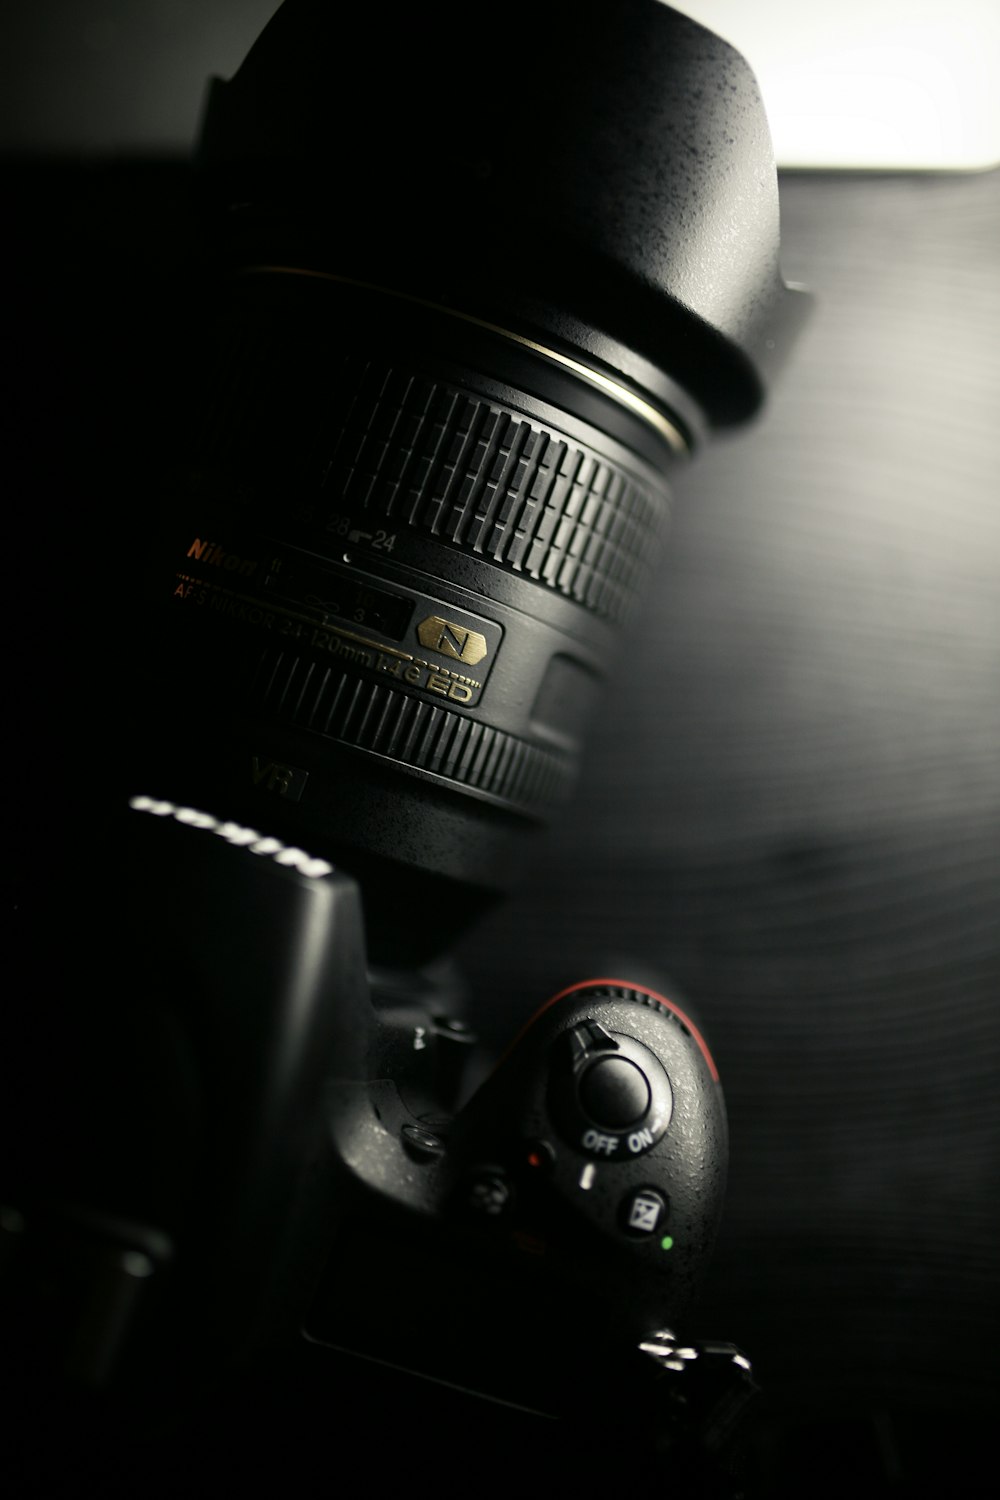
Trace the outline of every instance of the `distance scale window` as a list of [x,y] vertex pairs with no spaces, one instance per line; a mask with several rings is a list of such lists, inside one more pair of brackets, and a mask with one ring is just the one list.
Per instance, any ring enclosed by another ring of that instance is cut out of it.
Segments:
[[372,586],[369,581],[312,568],[284,558],[277,558],[273,563],[265,581],[265,588],[273,597],[306,609],[322,617],[322,623],[331,618],[376,630],[393,640],[403,640],[415,609],[414,600]]

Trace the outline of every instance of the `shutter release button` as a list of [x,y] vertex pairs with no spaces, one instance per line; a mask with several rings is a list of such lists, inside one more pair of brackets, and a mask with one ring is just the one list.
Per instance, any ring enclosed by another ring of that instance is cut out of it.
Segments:
[[641,1122],[648,1112],[651,1101],[651,1093],[647,1077],[636,1064],[622,1056],[601,1056],[587,1067],[578,1084],[578,1100],[587,1117],[596,1125],[611,1130],[622,1130]]

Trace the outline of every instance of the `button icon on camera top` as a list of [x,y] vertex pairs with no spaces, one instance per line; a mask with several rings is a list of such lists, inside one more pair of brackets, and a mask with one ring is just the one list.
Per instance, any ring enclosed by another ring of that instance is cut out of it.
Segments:
[[633,1237],[644,1237],[654,1234],[664,1226],[668,1213],[668,1201],[662,1192],[654,1188],[645,1187],[632,1190],[625,1194],[620,1204],[618,1216],[619,1226],[623,1231]]

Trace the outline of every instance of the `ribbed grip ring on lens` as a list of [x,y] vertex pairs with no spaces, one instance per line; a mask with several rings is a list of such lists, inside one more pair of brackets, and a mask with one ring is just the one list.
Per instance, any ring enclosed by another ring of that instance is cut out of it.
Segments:
[[346,745],[375,753],[416,769],[433,773],[527,810],[542,809],[564,799],[570,789],[573,765],[567,757],[385,684],[371,682],[338,667],[327,667],[289,652],[270,650],[263,655],[256,675],[257,702],[282,722],[295,724]]
[[596,452],[535,421],[453,385],[349,355],[341,367],[331,405],[341,419],[330,426],[322,487],[351,515],[362,513],[391,529],[403,525],[553,588],[601,616],[620,620],[656,562],[667,502]]
[[634,472],[602,456],[603,434],[594,428],[594,444],[584,444],[547,423],[475,391],[478,376],[471,369],[466,383],[418,372],[413,365],[335,345],[319,360],[314,335],[296,337],[283,329],[239,327],[223,342],[213,386],[218,396],[205,416],[203,456],[208,462],[234,466],[243,481],[242,505],[259,508],[270,526],[291,486],[304,492],[313,515],[313,547],[322,552],[326,541],[339,548],[345,525],[419,534],[556,591],[602,617],[619,623],[647,583],[662,546],[670,497],[663,476],[637,458]]

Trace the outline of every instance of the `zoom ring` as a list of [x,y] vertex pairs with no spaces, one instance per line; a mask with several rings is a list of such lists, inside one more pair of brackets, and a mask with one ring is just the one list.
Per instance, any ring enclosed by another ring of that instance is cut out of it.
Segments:
[[648,484],[596,451],[607,443],[595,428],[593,447],[569,438],[556,427],[472,392],[473,372],[458,383],[350,349],[315,366],[315,353],[279,330],[259,328],[253,335],[241,330],[223,344],[215,386],[220,395],[203,431],[204,457],[242,471],[242,505],[260,508],[258,519],[273,525],[275,497],[298,485],[310,515],[311,545],[322,552],[357,528],[418,535],[551,589],[605,620],[621,623],[646,585],[662,547],[669,500],[662,474],[649,472]]
[[322,484],[345,510],[391,528],[402,525],[554,589],[602,617],[620,621],[643,588],[657,554],[666,505],[617,466],[560,433],[448,383],[371,362],[347,358],[341,371],[344,388],[334,396],[334,408],[344,416],[331,431]]
[[348,746],[384,756],[410,768],[438,775],[527,811],[541,811],[569,795],[573,767],[567,757],[382,683],[372,683],[338,667],[325,667],[291,652],[267,651],[261,659],[256,680],[257,701],[284,723],[297,725]]

